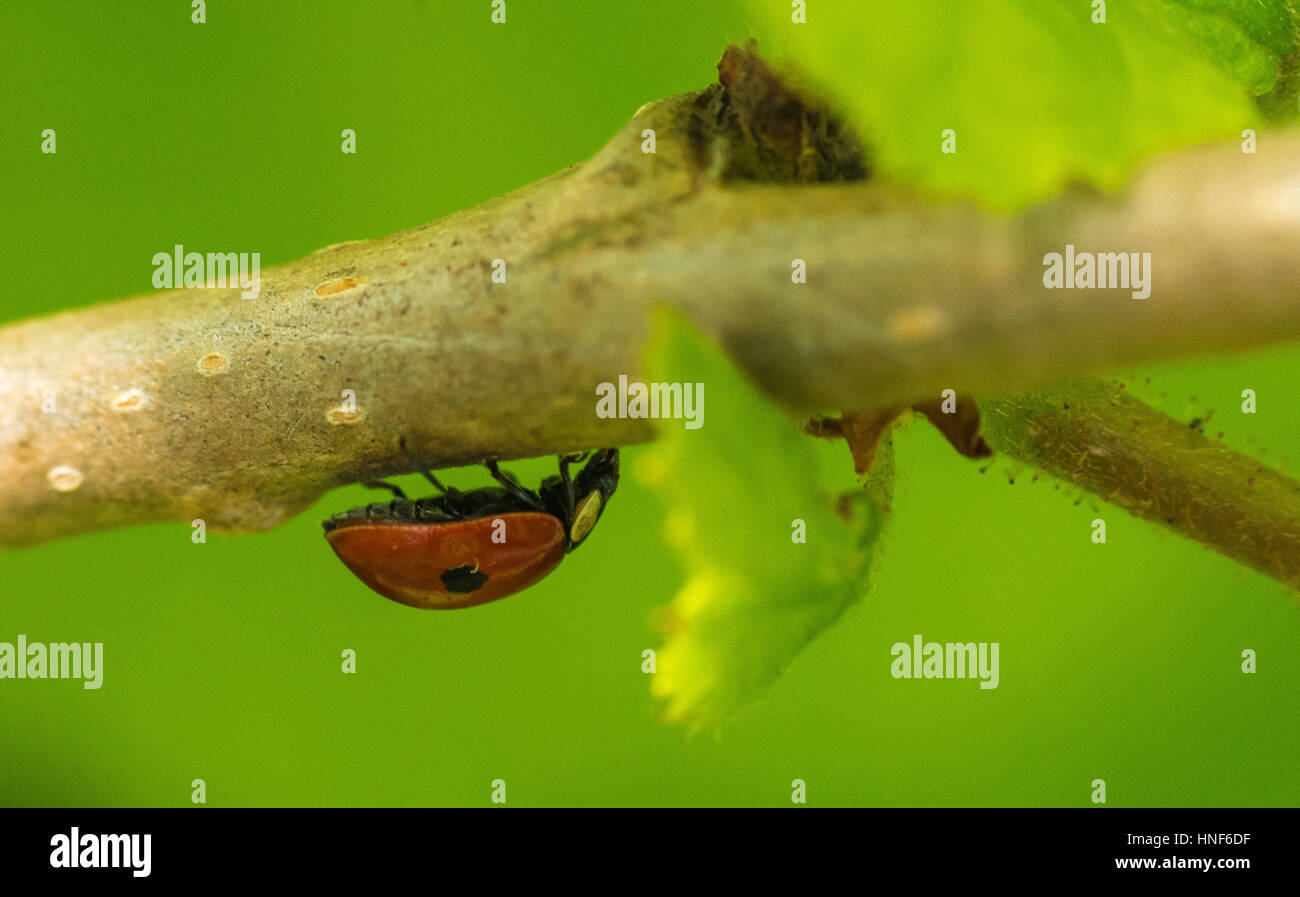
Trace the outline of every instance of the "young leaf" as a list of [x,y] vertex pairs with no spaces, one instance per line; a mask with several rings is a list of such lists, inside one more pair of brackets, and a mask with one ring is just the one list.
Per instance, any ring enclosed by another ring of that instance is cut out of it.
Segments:
[[695,728],[717,724],[771,684],[796,653],[844,612],[868,587],[875,546],[885,518],[893,472],[887,437],[882,447],[867,491],[854,485],[851,456],[841,443],[830,444],[804,435],[796,422],[753,390],[731,364],[724,353],[677,316],[659,316],[646,367],[653,382],[703,383],[707,411],[702,428],[686,429],[679,420],[661,420],[657,442],[643,455],[637,473],[660,494],[666,506],[666,539],[683,566],[687,580],[665,613],[666,642],[659,655],[651,692],[664,701],[667,719]]
[[969,197],[996,208],[1014,208],[1058,194],[1070,181],[1083,180],[1108,189],[1121,187],[1136,162],[1161,149],[1206,140],[1230,139],[1258,123],[1261,115],[1249,98],[1273,89],[1295,44],[1295,30],[1284,0],[1141,0],[1104,3],[1019,0],[916,0],[895,4],[869,4],[856,0],[822,0],[808,4],[807,24],[792,24],[788,4],[751,0],[768,58],[785,53],[846,105],[851,122],[872,146],[878,170],[948,195]]

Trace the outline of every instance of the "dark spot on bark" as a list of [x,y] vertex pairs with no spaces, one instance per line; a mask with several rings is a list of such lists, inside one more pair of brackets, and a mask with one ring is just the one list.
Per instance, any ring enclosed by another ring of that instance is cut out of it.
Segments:
[[724,180],[823,182],[865,179],[871,171],[863,145],[841,119],[817,100],[812,92],[798,88],[787,73],[778,73],[757,53],[755,41],[742,46],[730,45],[718,65],[719,83],[703,93],[697,101],[690,134],[705,169],[721,161],[720,177]]

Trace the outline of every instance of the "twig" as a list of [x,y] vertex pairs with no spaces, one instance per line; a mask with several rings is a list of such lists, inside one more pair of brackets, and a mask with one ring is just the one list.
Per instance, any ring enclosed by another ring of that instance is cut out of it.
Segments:
[[1246,456],[1206,439],[1198,429],[1166,416],[1110,383],[1086,382],[1044,387],[1017,398],[982,402],[984,434],[994,448],[1070,482],[1142,518],[1167,527],[1300,590],[1300,484]]

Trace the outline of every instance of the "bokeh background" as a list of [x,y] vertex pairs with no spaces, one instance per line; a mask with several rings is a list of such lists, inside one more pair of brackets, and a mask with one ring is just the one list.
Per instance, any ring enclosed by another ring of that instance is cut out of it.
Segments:
[[[663,508],[636,480],[637,448],[624,453],[629,474],[590,544],[529,593],[462,613],[421,613],[374,596],[340,565],[321,537],[320,518],[374,497],[360,486],[338,490],[275,532],[192,541],[185,521],[90,535],[0,555],[0,640],[104,641],[105,686],[94,692],[73,681],[0,680],[0,805],[190,805],[190,780],[206,779],[209,805],[488,805],[491,780],[506,779],[510,805],[790,805],[790,780],[805,778],[811,805],[1088,805],[1092,779],[1107,780],[1109,805],[1295,805],[1300,797],[1300,606],[1291,590],[1004,460],[982,474],[921,421],[898,434],[896,502],[875,589],[834,628],[811,644],[768,694],[716,733],[691,737],[657,720],[640,653],[661,643],[650,622],[682,582],[662,540]],[[0,255],[7,273],[0,318],[7,321],[150,291],[151,255],[174,245],[262,252],[263,267],[295,259],[328,244],[387,234],[487,200],[589,156],[645,101],[706,85],[727,42],[751,36],[750,10],[725,2],[510,2],[507,26],[489,24],[489,2],[209,2],[207,25],[191,25],[187,2],[147,2],[103,7],[59,0],[5,0],[0,26],[8,38],[0,92]],[[1300,435],[1300,351],[1276,350],[1121,373],[1168,413],[1191,420],[1212,408],[1226,442],[1285,468]],[[1001,686],[989,692],[968,681],[894,681],[889,647],[919,632],[927,639],[1000,642]],[[552,458],[514,465],[531,482],[552,471]],[[1088,539],[1100,506],[1110,529],[1105,547]],[[488,482],[482,470],[448,472],[463,487]],[[1257,390],[1259,414],[1240,414],[1240,391]],[[58,155],[39,153],[40,132],[57,129]],[[358,154],[339,153],[342,128],[358,131]],[[358,674],[340,673],[342,649],[358,652]],[[1239,671],[1244,648],[1258,652],[1258,674]],[[423,495],[418,477],[398,480]]]

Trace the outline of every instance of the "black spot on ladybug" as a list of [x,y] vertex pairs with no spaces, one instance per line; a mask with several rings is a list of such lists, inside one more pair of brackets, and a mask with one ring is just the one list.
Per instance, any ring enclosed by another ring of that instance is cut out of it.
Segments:
[[449,592],[460,594],[472,592],[480,588],[488,579],[488,575],[478,571],[476,567],[465,565],[446,570],[440,577],[443,584]]

